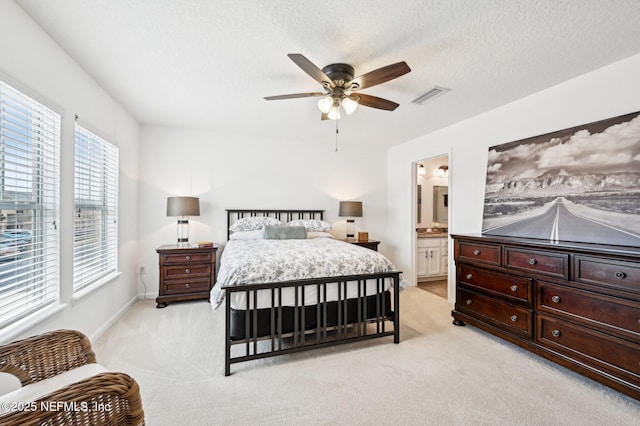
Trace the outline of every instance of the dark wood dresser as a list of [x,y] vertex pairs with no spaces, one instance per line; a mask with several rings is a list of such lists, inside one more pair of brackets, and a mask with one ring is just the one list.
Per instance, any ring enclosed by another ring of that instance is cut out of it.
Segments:
[[169,302],[200,299],[209,299],[211,290],[215,282],[216,253],[219,246],[203,248],[179,248],[175,245],[163,245],[156,250],[159,255],[159,294],[156,300],[158,308],[164,308]]
[[576,243],[553,243],[542,240],[474,235],[453,235],[456,267],[456,303],[452,315],[457,326],[468,323],[615,389],[636,399],[640,399],[640,248]]

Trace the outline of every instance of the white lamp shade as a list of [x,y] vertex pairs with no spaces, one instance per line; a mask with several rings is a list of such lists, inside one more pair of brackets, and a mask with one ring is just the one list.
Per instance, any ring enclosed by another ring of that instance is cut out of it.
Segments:
[[358,105],[358,102],[348,97],[344,97],[346,98],[343,98],[341,103],[345,111],[348,115],[352,114],[356,109]]
[[327,117],[332,120],[339,120],[341,116],[340,114],[339,107],[337,106],[332,106],[327,114]]
[[321,112],[325,114],[328,114],[330,110],[333,105],[333,100],[330,96],[327,96],[320,98],[317,104]]

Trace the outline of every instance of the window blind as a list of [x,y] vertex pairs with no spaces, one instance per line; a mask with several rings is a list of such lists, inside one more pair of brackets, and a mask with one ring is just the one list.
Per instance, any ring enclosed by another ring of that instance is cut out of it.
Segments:
[[0,329],[37,311],[59,301],[59,275],[58,270],[59,256],[57,227],[59,195],[59,177],[60,115],[49,109],[5,83],[0,82]]
[[74,278],[73,289],[75,293],[117,270],[118,230],[118,189],[119,151],[117,147],[76,124],[75,133],[75,186],[74,190],[75,208],[74,231]]

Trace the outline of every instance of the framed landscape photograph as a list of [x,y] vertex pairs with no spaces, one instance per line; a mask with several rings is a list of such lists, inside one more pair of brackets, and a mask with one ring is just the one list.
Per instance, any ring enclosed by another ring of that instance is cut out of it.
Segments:
[[496,146],[489,147],[482,234],[543,239],[553,241],[570,241],[640,247],[640,112],[628,114]]

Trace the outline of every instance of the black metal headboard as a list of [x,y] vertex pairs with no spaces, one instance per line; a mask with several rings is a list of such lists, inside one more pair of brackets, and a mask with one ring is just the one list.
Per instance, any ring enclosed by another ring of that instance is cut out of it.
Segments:
[[324,220],[324,210],[290,210],[254,209],[227,209],[227,240],[229,240],[230,234],[229,227],[236,221],[245,217],[272,217],[283,222],[300,219],[311,219]]

